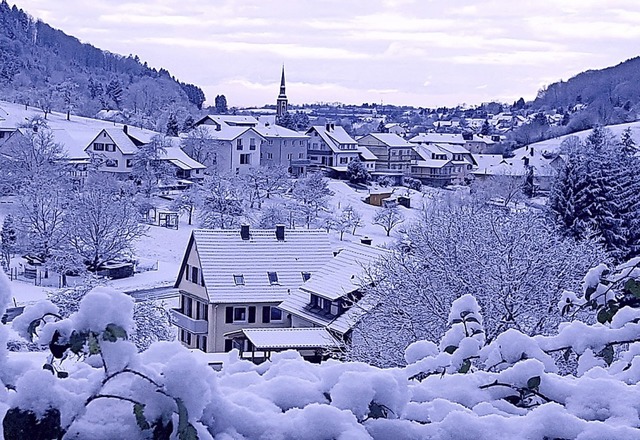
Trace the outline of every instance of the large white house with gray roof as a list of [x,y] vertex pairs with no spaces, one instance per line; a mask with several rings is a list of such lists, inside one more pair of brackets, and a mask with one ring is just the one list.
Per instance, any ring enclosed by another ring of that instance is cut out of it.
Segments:
[[312,278],[331,258],[332,254],[327,233],[321,230],[287,230],[282,226],[267,230],[255,230],[244,225],[240,230],[194,230],[189,240],[175,285],[180,290],[180,307],[172,312],[179,331],[179,338],[186,346],[208,352],[224,352],[235,348],[248,349],[249,347],[234,347],[232,339],[225,339],[225,335],[243,329],[268,328],[284,328],[292,326],[292,317],[277,306],[298,290],[298,288],[305,280]]

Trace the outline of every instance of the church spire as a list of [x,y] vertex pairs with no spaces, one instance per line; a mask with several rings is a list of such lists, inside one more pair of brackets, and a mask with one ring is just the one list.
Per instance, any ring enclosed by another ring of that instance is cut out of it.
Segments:
[[284,64],[282,67],[281,81],[280,88],[280,92],[277,99],[276,114],[276,120],[280,119],[287,113],[288,101],[286,94]]

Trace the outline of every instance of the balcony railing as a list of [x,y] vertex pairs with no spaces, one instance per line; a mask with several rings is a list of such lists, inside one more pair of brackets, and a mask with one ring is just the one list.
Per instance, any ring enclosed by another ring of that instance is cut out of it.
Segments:
[[172,309],[171,314],[173,321],[175,325],[190,332],[194,334],[204,334],[208,333],[208,322],[204,320],[197,320],[183,314],[180,309]]

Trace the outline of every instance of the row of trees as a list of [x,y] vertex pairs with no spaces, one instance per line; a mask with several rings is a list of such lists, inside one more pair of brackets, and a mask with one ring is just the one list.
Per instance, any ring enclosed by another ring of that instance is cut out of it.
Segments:
[[566,233],[574,237],[580,238],[595,235],[601,237],[606,248],[616,261],[623,261],[637,255],[640,251],[640,182],[637,177],[640,172],[640,159],[635,155],[638,151],[629,130],[625,131],[620,140],[616,140],[608,129],[601,127],[596,127],[583,143],[578,137],[570,137],[562,143],[566,156],[566,162],[557,179],[551,195],[549,204]]

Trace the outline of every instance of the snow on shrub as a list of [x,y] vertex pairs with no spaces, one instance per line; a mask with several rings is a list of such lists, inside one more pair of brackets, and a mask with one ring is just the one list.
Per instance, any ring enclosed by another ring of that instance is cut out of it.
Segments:
[[[0,410],[5,438],[146,438],[190,440],[197,439],[378,439],[401,438],[463,439],[559,438],[572,439],[640,439],[640,316],[632,300],[640,296],[637,265],[605,269],[601,268],[587,276],[592,295],[601,290],[593,284],[609,286],[606,303],[584,295],[564,295],[577,300],[568,309],[582,307],[601,317],[595,325],[573,320],[563,324],[554,335],[530,337],[512,328],[486,343],[479,306],[473,297],[466,294],[454,302],[449,318],[449,328],[438,343],[422,341],[409,345],[404,355],[408,365],[402,368],[378,368],[365,364],[331,360],[318,365],[305,362],[296,351],[279,353],[260,366],[239,359],[234,351],[220,372],[213,371],[178,343],[156,342],[141,354],[127,337],[132,329],[132,300],[118,293],[99,289],[88,293],[77,312],[66,319],[57,319],[49,303],[26,310],[27,318],[17,324],[23,335],[34,336],[52,352],[43,369],[23,367],[19,373],[10,357],[0,357]],[[576,374],[559,374],[558,362],[569,355],[578,357]],[[0,325],[0,339],[7,330]]]

